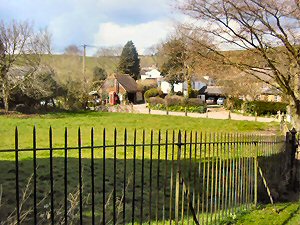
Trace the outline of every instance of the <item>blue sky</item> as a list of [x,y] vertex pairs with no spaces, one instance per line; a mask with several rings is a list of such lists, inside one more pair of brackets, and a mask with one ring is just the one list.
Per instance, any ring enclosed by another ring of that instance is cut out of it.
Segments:
[[172,11],[175,11],[171,5],[174,0],[92,0],[0,0],[0,19],[8,22],[12,20],[33,22],[36,29],[47,27],[52,35],[54,52],[62,52],[67,45],[74,44],[79,45],[86,44],[102,46],[124,45],[128,40],[132,40],[135,44],[140,54],[148,47],[164,39],[172,29],[173,23],[176,16]]

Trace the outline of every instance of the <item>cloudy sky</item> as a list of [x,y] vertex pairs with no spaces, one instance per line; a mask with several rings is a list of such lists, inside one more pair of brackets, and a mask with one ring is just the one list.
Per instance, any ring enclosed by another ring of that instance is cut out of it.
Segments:
[[[135,44],[140,54],[148,47],[164,39],[171,30],[174,22],[178,16],[173,11],[172,0],[0,0],[0,19],[8,22],[12,20],[33,22],[36,29],[47,27],[52,36],[54,50],[61,53],[67,45],[74,44],[78,45],[86,44],[98,46],[103,46],[124,45],[128,40],[132,40]],[[92,54],[92,48],[88,52]]]

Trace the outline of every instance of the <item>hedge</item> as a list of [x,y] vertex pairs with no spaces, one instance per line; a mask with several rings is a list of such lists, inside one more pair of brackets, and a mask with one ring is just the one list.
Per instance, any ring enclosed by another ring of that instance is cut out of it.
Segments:
[[287,105],[286,103],[276,102],[255,101],[254,101],[250,101],[252,102],[245,102],[243,105],[243,109],[246,113],[250,113],[253,114],[257,113],[258,116],[263,115],[276,115],[278,111],[286,113],[286,109]]
[[171,96],[168,96],[164,99],[161,98],[157,96],[158,97],[150,97],[148,103],[149,101],[149,106],[151,109],[158,110],[165,110],[168,108],[169,111],[175,111],[184,112],[186,107],[188,113],[189,112],[195,112],[202,113],[206,112],[206,107],[200,99],[194,98],[190,98],[190,99],[175,95]]
[[149,100],[151,97],[162,96],[163,92],[162,94],[162,91],[156,88],[152,88],[148,90],[144,93],[144,97],[147,102],[149,102]]

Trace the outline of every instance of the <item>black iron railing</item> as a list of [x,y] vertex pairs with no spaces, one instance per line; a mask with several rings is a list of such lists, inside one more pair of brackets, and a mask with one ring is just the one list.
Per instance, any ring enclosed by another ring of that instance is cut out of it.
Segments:
[[285,152],[285,138],[277,136],[263,136],[239,134],[226,134],[172,131],[159,132],[133,131],[129,139],[127,130],[119,132],[115,129],[111,134],[104,129],[101,133],[101,139],[91,128],[89,144],[82,144],[82,130],[78,128],[77,141],[77,146],[69,146],[68,128],[65,129],[64,142],[61,146],[53,141],[53,129],[49,128],[49,147],[39,147],[37,131],[34,127],[32,136],[33,140],[32,148],[19,148],[19,133],[17,128],[15,134],[15,149],[0,150],[0,157],[11,159],[14,153],[14,160],[4,160],[0,161],[1,171],[2,204],[0,208],[1,224],[90,224],[165,223],[217,224],[227,217],[243,209],[248,209],[257,202],[257,189],[258,185],[257,170],[257,158],[262,157],[267,157]]

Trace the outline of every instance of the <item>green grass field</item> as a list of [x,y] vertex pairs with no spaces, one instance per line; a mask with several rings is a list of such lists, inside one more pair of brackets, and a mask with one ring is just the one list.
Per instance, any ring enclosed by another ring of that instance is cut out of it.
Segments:
[[[1,138],[0,149],[14,148],[14,135],[16,125],[19,131],[19,148],[25,148],[32,147],[32,134],[33,126],[36,126],[37,132],[37,141],[38,147],[48,147],[48,134],[50,125],[53,129],[54,139],[54,146],[63,146],[64,140],[64,130],[67,126],[69,130],[69,145],[77,145],[77,132],[79,127],[81,127],[83,143],[85,145],[89,144],[90,136],[90,130],[93,126],[95,130],[96,143],[101,142],[103,129],[107,129],[108,143],[112,142],[112,135],[116,127],[119,133],[121,138],[125,128],[128,130],[128,139],[132,141],[132,135],[135,128],[140,133],[144,128],[148,135],[151,130],[164,132],[167,130],[172,131],[185,130],[189,131],[206,132],[233,133],[260,133],[272,130],[278,130],[280,124],[274,123],[264,123],[244,121],[224,120],[218,120],[202,118],[177,117],[171,116],[149,115],[114,113],[88,112],[82,113],[60,113],[41,115],[36,115],[28,116],[24,115],[0,116],[0,128]],[[142,140],[139,134],[137,139]]]
[[[128,131],[128,143],[133,143],[133,131],[137,129],[137,142],[142,143],[142,129],[146,131],[146,143],[149,143],[149,136],[151,129],[155,131],[155,141],[157,142],[158,129],[162,131],[163,136],[167,130],[172,131],[184,130],[202,133],[218,132],[222,133],[235,132],[248,134],[265,132],[277,130],[280,124],[275,123],[263,123],[243,121],[205,119],[183,117],[116,113],[86,112],[82,113],[60,113],[41,115],[20,115],[0,116],[0,132],[1,136],[0,149],[14,148],[14,130],[17,125],[19,132],[19,148],[32,148],[32,131],[35,124],[37,131],[37,148],[48,147],[48,137],[49,127],[53,127],[53,135],[54,147],[64,147],[64,131],[67,126],[69,130],[69,146],[76,146],[78,127],[82,130],[82,145],[86,146],[90,145],[90,128],[95,127],[95,144],[102,144],[103,129],[106,128],[106,144],[112,144],[114,128],[118,129],[118,134],[117,142],[122,144],[125,127]],[[165,148],[161,148],[161,161],[157,160],[159,156],[157,147],[153,147],[153,161],[149,160],[151,156],[149,147],[145,147],[144,176],[144,218],[149,218],[150,200],[152,198],[152,220],[157,215],[162,219],[163,188],[165,180],[170,183],[170,174],[171,162],[164,161]],[[0,153],[0,176],[1,192],[0,217],[6,218],[9,212],[13,211],[15,204],[15,172],[14,153]],[[130,222],[132,210],[133,176],[133,147],[128,147],[126,153],[127,161],[126,180],[123,179],[124,163],[124,151],[122,146],[117,148],[116,174],[117,184],[116,182],[117,199],[120,203],[123,195],[122,190],[124,183],[128,185],[126,192],[126,221]],[[41,215],[40,220],[47,218],[49,211],[49,190],[50,186],[49,165],[49,151],[37,152],[37,198],[40,203],[38,210]],[[61,216],[59,209],[63,203],[64,189],[64,150],[59,150],[54,153],[53,166],[53,177],[54,183],[56,218]],[[84,220],[86,224],[90,224],[91,206],[91,163],[90,148],[82,151],[83,180],[84,214]],[[31,192],[33,167],[32,152],[20,153],[19,173],[20,179],[20,191],[25,192],[27,183]],[[103,149],[97,148],[95,152],[95,195],[97,212],[101,211],[103,188]],[[68,152],[68,182],[69,198],[75,195],[78,187],[78,175],[79,171],[78,150],[74,149]],[[106,175],[105,179],[106,185],[107,216],[111,218],[112,205],[110,197],[114,186],[113,181],[113,148],[106,148]],[[135,214],[139,215],[141,198],[142,160],[141,147],[138,146],[136,164],[136,203]],[[24,209],[32,207],[32,195],[30,191],[28,199],[24,201]],[[169,174],[162,180],[166,166]],[[97,220],[101,219],[101,213],[96,213]],[[152,195],[149,188],[151,181],[153,186]],[[150,167],[152,167],[152,180],[150,176]],[[166,212],[170,211],[168,205],[166,205]],[[162,178],[157,179],[158,172]],[[160,162],[160,170],[158,166]]]

